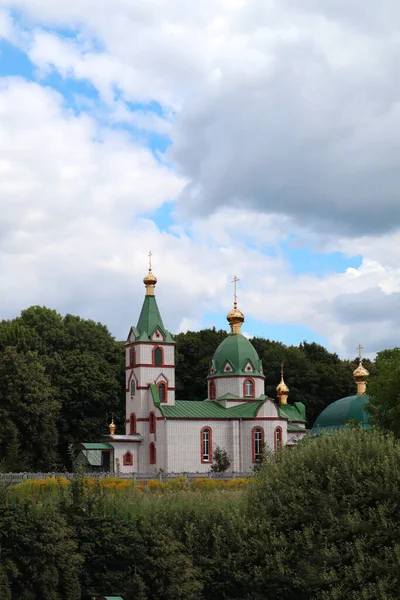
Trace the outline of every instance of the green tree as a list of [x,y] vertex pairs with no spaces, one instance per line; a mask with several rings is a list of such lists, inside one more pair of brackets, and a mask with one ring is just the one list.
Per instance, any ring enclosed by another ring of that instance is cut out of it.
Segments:
[[375,363],[376,371],[372,376],[368,384],[368,393],[370,397],[367,409],[371,416],[370,423],[380,427],[384,430],[393,432],[397,438],[400,438],[400,348],[393,348],[395,349],[382,351],[377,354]]
[[400,527],[397,510],[400,500],[400,445],[392,437],[383,435],[376,430],[366,431],[361,428],[355,428],[339,433],[306,440],[298,445],[295,451],[284,450],[276,455],[275,460],[267,464],[259,475],[259,484],[251,489],[247,511],[249,516],[258,526],[258,534],[252,538],[253,549],[248,566],[252,574],[252,598],[336,600],[341,598],[394,600],[398,595],[400,580],[400,546],[398,542]]
[[222,473],[227,471],[231,465],[231,460],[226,450],[218,446],[217,446],[213,453],[213,461],[211,467],[211,472]]
[[5,460],[4,469],[23,470],[27,467],[36,470],[53,470],[57,463],[57,447],[58,437],[56,423],[59,415],[60,407],[49,379],[45,372],[45,368],[36,352],[19,352],[14,348],[8,347],[0,353],[0,413],[2,424],[0,431],[0,451]]

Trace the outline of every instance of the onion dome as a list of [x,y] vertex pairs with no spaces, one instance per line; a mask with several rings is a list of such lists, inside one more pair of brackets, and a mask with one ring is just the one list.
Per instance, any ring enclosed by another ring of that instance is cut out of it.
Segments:
[[234,304],[234,308],[229,311],[227,317],[228,322],[230,323],[231,329],[231,334],[240,334],[241,326],[245,319],[243,313],[237,308],[236,301]]
[[112,421],[109,426],[109,431],[112,436],[114,435],[116,430],[116,426],[114,422],[114,416],[112,416]]
[[143,281],[146,287],[146,295],[154,295],[154,288],[157,282],[157,279],[152,272],[152,267],[151,260],[152,254],[150,250],[149,255],[149,267],[148,274],[144,277]]
[[369,377],[369,373],[367,369],[363,366],[362,361],[361,352],[362,346],[359,344],[358,348],[359,352],[359,364],[357,368],[353,371],[353,375],[357,386],[357,395],[361,395],[366,394],[366,386],[367,378]]
[[240,333],[236,334],[231,334],[220,343],[214,354],[212,362],[212,370],[208,377],[211,378],[218,377],[247,376],[253,376],[264,377],[261,361],[256,350],[249,340]]
[[285,382],[284,381],[283,373],[284,365],[285,364],[281,363],[281,380],[276,389],[278,398],[281,405],[282,404],[286,404],[287,402],[287,398],[289,394],[289,389]]

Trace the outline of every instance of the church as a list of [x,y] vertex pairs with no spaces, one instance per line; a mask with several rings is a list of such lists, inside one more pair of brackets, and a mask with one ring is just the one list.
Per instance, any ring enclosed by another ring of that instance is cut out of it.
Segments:
[[231,462],[230,471],[248,473],[260,458],[265,447],[276,452],[280,447],[293,445],[307,433],[305,407],[303,403],[287,404],[289,390],[285,382],[281,365],[281,380],[277,387],[277,400],[267,397],[264,392],[263,366],[253,345],[241,332],[244,316],[237,306],[236,289],[237,277],[234,278],[235,290],[233,307],[226,316],[230,326],[230,333],[216,349],[210,364],[207,379],[208,397],[202,401],[175,400],[175,341],[164,326],[155,296],[156,277],[152,274],[151,261],[144,281],[146,292],[141,312],[136,326],[131,327],[125,344],[126,396],[125,434],[118,434],[113,419],[109,431],[101,443],[84,443],[79,445],[78,460],[100,471],[118,471],[122,473],[198,473],[210,471],[215,449],[219,447],[228,452]]

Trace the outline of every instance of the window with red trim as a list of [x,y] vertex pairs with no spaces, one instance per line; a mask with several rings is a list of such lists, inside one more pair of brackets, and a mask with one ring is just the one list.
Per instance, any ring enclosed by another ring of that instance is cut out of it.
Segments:
[[275,428],[274,435],[274,444],[275,450],[280,450],[278,449],[282,448],[282,428],[278,426],[278,427]]
[[261,460],[263,452],[264,438],[264,431],[262,427],[255,426],[252,430],[252,463],[257,462]]
[[163,366],[164,362],[163,357],[163,349],[159,346],[153,349],[153,365],[156,366]]
[[136,415],[133,413],[131,413],[130,416],[130,434],[136,434]]
[[243,386],[243,391],[244,397],[254,397],[255,395],[255,385],[254,380],[249,378],[244,381]]
[[134,377],[132,377],[130,385],[130,391],[131,395],[135,395],[136,387],[136,383]]
[[211,381],[209,384],[209,398],[211,399],[215,399],[216,397],[216,386],[214,381]]
[[149,417],[149,433],[151,434],[155,434],[156,432],[156,418],[154,412],[150,412]]
[[158,391],[160,402],[165,403],[163,402],[167,402],[167,388],[166,384],[162,382],[158,384]]
[[130,366],[134,366],[135,364],[135,349],[132,347],[131,346],[129,353],[129,364]]
[[150,464],[156,464],[156,447],[154,443],[155,442],[152,442],[149,447],[150,460]]
[[123,465],[126,466],[132,466],[133,464],[133,456],[131,452],[129,451],[123,455]]
[[212,462],[212,431],[210,427],[203,427],[200,433],[201,453],[201,463],[208,463]]

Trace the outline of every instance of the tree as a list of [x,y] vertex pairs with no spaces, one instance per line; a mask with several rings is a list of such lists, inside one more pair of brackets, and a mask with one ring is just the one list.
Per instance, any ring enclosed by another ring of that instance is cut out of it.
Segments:
[[378,353],[375,364],[376,368],[376,372],[372,376],[368,384],[368,393],[370,397],[367,409],[371,416],[370,423],[380,427],[384,430],[393,432],[396,437],[400,439],[400,348],[395,348],[391,350],[385,350]]
[[384,435],[376,430],[367,431],[357,427],[339,433],[308,439],[298,445],[296,451],[284,450],[278,453],[274,461],[266,465],[258,477],[259,484],[251,487],[247,509],[249,516],[258,526],[258,533],[253,537],[248,567],[252,573],[252,598],[272,597],[281,600],[297,599],[334,600],[344,598],[372,600],[397,599],[400,580],[400,557],[398,541],[400,526],[396,508],[400,502],[400,445],[393,437]]
[[218,446],[217,446],[213,453],[213,461],[211,467],[211,471],[217,473],[222,473],[228,470],[231,465],[231,460],[226,450]]

